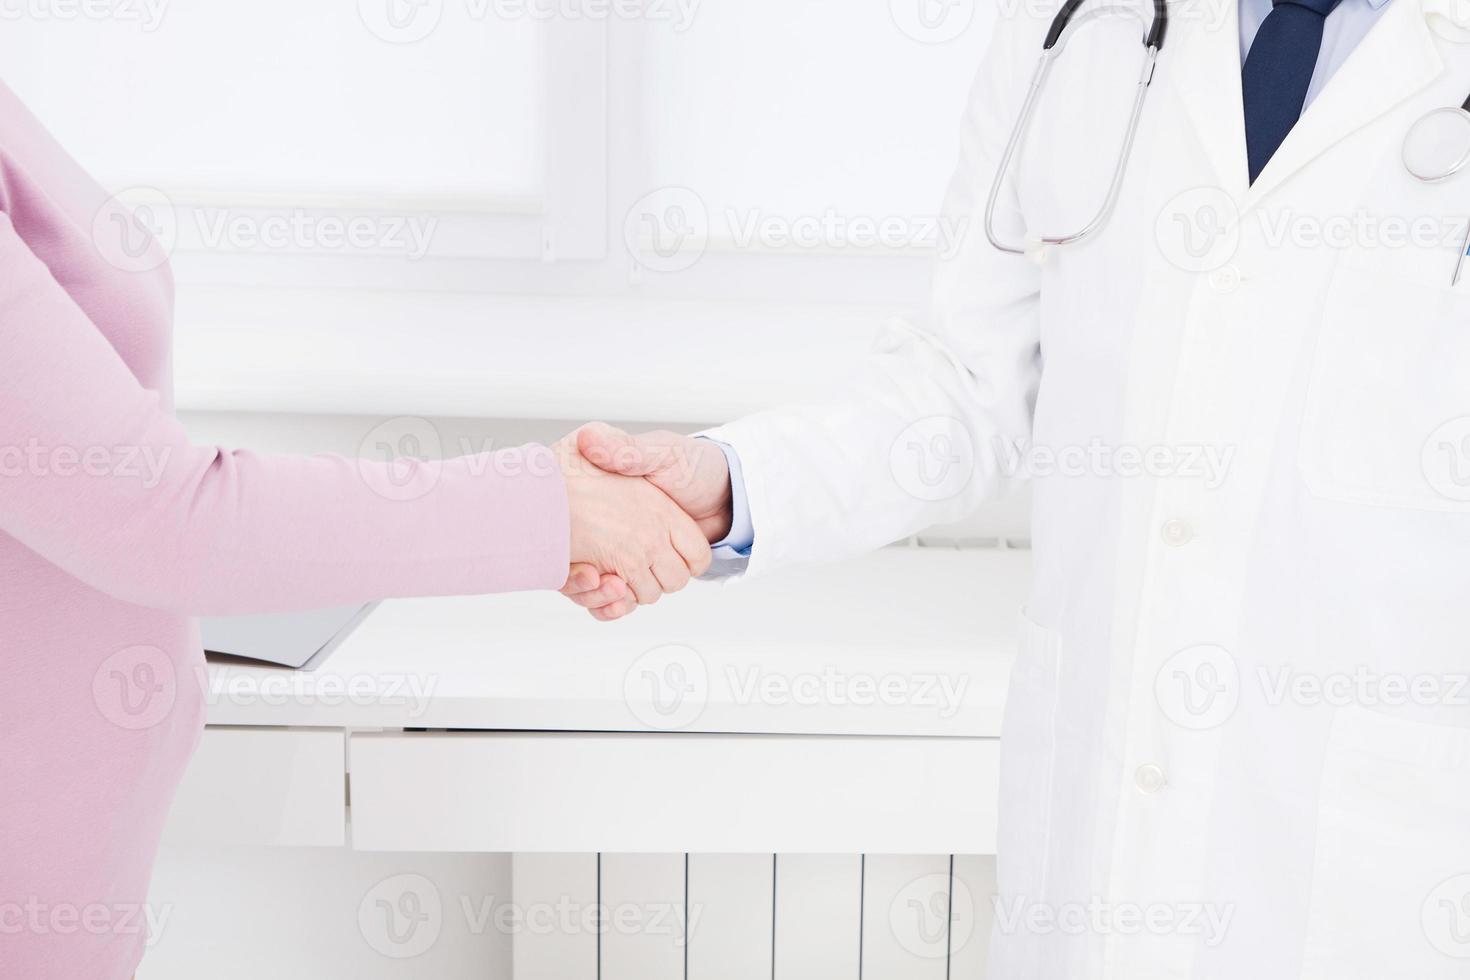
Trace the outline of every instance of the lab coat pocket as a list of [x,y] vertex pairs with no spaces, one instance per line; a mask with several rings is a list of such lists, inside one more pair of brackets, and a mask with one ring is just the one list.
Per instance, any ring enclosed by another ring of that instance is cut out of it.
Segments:
[[1302,980],[1381,980],[1388,977],[1440,980],[1470,976],[1470,730],[1407,720],[1357,707],[1339,709],[1329,737],[1318,807],[1314,870]]
[[1367,261],[1344,261],[1332,281],[1312,365],[1299,446],[1300,469],[1307,488],[1316,496],[1338,501],[1424,510],[1470,512],[1470,293],[1426,282],[1413,282],[1377,272]]
[[1002,895],[1009,899],[1023,898],[1029,902],[1042,902],[1044,895],[1046,856],[1049,845],[1056,744],[1057,701],[1061,648],[1060,634],[1031,620],[1022,610],[1017,660],[1011,675],[1002,729],[1000,775],[1000,810],[997,853],[998,881]]

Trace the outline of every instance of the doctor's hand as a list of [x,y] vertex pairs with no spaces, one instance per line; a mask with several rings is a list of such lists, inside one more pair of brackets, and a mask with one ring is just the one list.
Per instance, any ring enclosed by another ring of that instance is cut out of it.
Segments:
[[589,461],[578,451],[577,438],[571,435],[553,447],[562,469],[567,489],[571,522],[571,559],[573,564],[567,587],[589,583],[593,575],[616,580],[621,605],[653,604],[666,592],[677,592],[686,586],[691,577],[705,573],[710,565],[710,545],[698,525],[661,490],[645,479],[614,473]]
[[[612,474],[641,478],[663,493],[696,524],[706,545],[728,536],[732,520],[731,486],[727,461],[718,444],[669,432],[654,432],[636,436],[602,423],[592,423],[576,432],[576,445],[580,456]],[[606,621],[620,618],[633,611],[640,602],[626,580],[584,565],[575,565],[562,593],[592,612],[594,617]]]

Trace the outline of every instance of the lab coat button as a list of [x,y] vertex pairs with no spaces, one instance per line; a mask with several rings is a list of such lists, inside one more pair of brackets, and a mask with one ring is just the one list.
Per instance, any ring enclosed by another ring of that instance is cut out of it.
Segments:
[[1145,794],[1154,794],[1160,791],[1167,783],[1167,779],[1163,769],[1156,764],[1149,763],[1141,766],[1135,771],[1135,784],[1139,791]]
[[1162,537],[1165,543],[1172,547],[1181,547],[1190,543],[1194,536],[1194,529],[1188,522],[1172,518],[1164,523],[1161,530]]
[[1212,289],[1217,293],[1225,294],[1234,292],[1238,289],[1241,281],[1241,274],[1238,267],[1232,264],[1213,270],[1209,276],[1209,282]]

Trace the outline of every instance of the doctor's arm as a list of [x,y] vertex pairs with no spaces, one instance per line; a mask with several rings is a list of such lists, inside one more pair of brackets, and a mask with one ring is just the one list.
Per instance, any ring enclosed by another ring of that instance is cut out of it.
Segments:
[[[711,541],[718,544],[736,522],[738,496],[747,502],[751,540],[747,572],[754,575],[791,563],[844,559],[885,545],[931,525],[961,519],[982,503],[1008,494],[1025,477],[1012,462],[1029,439],[1041,368],[1039,333],[1040,267],[1031,259],[994,249],[985,235],[985,210],[995,169],[1030,74],[1033,25],[1021,13],[1002,20],[970,94],[963,130],[960,162],[946,195],[943,217],[955,240],[938,257],[927,314],[885,324],[861,375],[846,385],[840,397],[763,412],[704,433],[705,440],[660,433],[633,438],[597,425],[581,432],[584,454],[618,472],[646,474],[678,503],[722,507],[721,520],[709,527]],[[1014,241],[1025,235],[1013,186],[999,199],[997,225]],[[573,599],[592,608],[617,601],[618,583],[605,580],[600,588]],[[739,571],[739,554],[716,548],[717,567]]]

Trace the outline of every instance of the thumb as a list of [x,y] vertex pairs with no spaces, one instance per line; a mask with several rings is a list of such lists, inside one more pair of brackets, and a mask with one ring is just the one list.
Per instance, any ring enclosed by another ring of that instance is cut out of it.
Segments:
[[606,472],[627,476],[647,476],[657,471],[659,463],[658,454],[650,451],[639,438],[606,423],[590,423],[577,431],[577,449],[587,460]]

